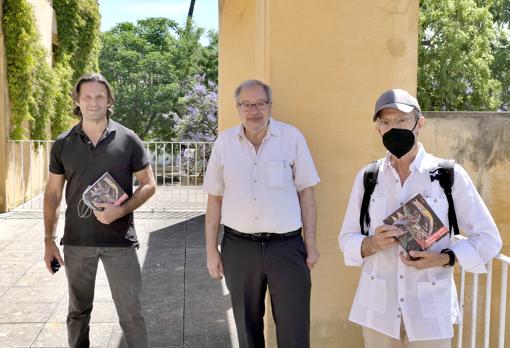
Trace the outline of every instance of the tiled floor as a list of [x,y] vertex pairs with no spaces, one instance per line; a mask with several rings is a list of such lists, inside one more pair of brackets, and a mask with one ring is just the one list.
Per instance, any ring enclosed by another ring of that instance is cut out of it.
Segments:
[[[188,213],[169,213],[154,215],[144,213],[135,218],[141,246],[138,252],[142,269],[143,282],[142,301],[152,347],[212,347],[216,348],[236,347],[234,328],[229,312],[230,300],[221,283],[210,279],[206,271],[203,232],[204,216]],[[67,347],[66,319],[68,298],[67,283],[64,268],[53,276],[48,273],[43,262],[43,223],[41,214],[9,213],[0,215],[0,249],[2,257],[0,264],[0,347]],[[91,347],[124,347],[122,334],[104,270],[100,264],[96,281],[94,307],[91,317],[90,333]],[[59,233],[62,234],[63,224],[63,219],[59,223]]]

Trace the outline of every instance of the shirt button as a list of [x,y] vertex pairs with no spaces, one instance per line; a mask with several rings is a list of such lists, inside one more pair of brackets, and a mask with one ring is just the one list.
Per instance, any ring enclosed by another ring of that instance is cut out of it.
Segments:
[[401,308],[398,308],[398,311],[401,312]]
[[376,278],[373,276],[371,276],[371,279],[374,280]]
[[254,201],[258,200],[256,199],[258,198],[254,198]]
[[400,302],[404,302],[404,299],[402,298],[400,298]]
[[435,282],[432,282],[433,287],[435,284]]
[[402,202],[400,202],[401,207],[404,203]]
[[255,217],[255,220],[258,220],[258,217]]
[[400,318],[402,316],[399,314],[398,313],[397,318]]
[[257,165],[257,162],[254,162],[254,165]]
[[437,201],[437,199],[434,199],[435,204]]
[[257,180],[255,178],[254,183],[257,183]]
[[402,275],[399,276],[401,280],[402,279],[405,277]]
[[400,181],[397,179],[395,179],[395,183],[398,183]]

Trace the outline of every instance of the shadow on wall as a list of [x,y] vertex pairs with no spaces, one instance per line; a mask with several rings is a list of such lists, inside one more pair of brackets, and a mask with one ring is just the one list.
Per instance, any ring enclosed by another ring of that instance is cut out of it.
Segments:
[[[147,252],[142,270],[143,287],[142,292],[142,304],[151,346],[156,347],[231,347],[227,314],[227,310],[231,308],[230,297],[223,294],[221,283],[210,278],[206,268],[204,228],[204,214],[150,233],[146,244]],[[126,347],[122,338],[119,347]]]

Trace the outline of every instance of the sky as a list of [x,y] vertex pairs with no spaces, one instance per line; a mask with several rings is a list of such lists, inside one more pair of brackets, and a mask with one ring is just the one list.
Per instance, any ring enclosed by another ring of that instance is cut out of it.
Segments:
[[[105,31],[110,29],[117,24],[123,22],[135,22],[140,19],[151,17],[164,17],[172,19],[181,25],[185,24],[190,2],[189,0],[149,0],[145,1],[135,0],[99,0],[101,18],[101,31]],[[218,30],[218,0],[196,0],[194,10],[193,19],[198,26],[206,29],[206,31],[210,29]]]

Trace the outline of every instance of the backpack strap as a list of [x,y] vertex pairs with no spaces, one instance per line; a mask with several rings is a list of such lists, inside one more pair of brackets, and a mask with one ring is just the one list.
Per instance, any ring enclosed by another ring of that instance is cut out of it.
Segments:
[[[368,210],[371,196],[374,190],[376,185],[380,166],[382,165],[383,159],[378,160],[370,163],[365,167],[363,175],[363,179],[364,191],[363,198],[360,211],[360,218],[359,218],[361,233],[368,236],[368,228],[370,225],[370,218]],[[366,226],[367,230],[364,230]]]
[[438,180],[440,185],[444,191],[447,198],[449,207],[448,208],[449,230],[454,232],[454,235],[458,235],[460,232],[458,225],[454,204],[452,194],[452,189],[454,182],[454,169],[455,161],[451,160],[441,159],[438,163],[438,168],[429,172],[430,174],[431,181]]

